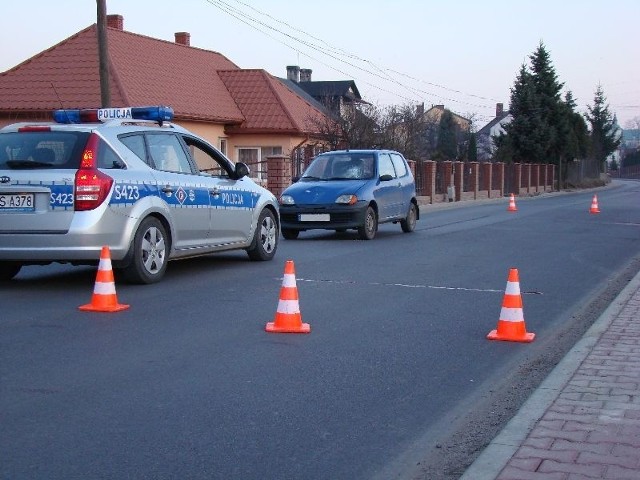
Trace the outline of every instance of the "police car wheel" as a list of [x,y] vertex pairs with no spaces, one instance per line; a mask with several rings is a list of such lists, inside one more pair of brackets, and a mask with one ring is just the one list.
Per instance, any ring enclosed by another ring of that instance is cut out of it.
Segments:
[[0,261],[0,281],[8,281],[15,277],[18,273],[22,267],[21,263],[17,262],[9,261]]
[[147,284],[158,282],[164,275],[166,270],[168,258],[169,245],[165,228],[159,220],[153,217],[147,217],[140,225],[135,236],[129,253],[130,257],[130,263],[123,270],[124,275],[127,280],[132,283]]
[[252,244],[247,250],[250,259],[256,261],[262,261],[271,260],[275,255],[277,248],[279,234],[278,227],[274,213],[266,207],[261,213],[258,220],[257,225]]

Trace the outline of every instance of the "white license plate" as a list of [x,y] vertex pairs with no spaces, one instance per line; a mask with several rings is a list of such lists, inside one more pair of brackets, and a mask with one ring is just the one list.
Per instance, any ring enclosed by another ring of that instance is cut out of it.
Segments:
[[299,221],[304,222],[329,222],[330,220],[330,214],[299,214]]
[[34,194],[16,193],[10,194],[0,194],[0,211],[35,211],[35,201]]

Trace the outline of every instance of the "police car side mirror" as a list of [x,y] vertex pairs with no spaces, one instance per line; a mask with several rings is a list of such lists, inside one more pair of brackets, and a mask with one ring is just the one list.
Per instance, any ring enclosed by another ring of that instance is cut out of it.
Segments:
[[243,162],[239,162],[235,164],[235,175],[237,179],[240,179],[246,176],[249,176],[250,171],[248,166],[244,163]]

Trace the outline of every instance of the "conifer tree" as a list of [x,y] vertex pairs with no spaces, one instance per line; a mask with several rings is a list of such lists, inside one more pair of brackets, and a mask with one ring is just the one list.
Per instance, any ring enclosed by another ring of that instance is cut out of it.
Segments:
[[441,116],[439,125],[438,134],[437,156],[445,160],[455,160],[458,154],[458,150],[456,136],[456,131],[457,127],[451,111],[445,109]]
[[601,85],[598,85],[595,93],[593,106],[588,106],[588,112],[586,118],[590,125],[590,153],[593,159],[597,162],[601,172],[603,172],[606,159],[612,153],[619,147],[621,141],[617,124],[615,118],[609,110],[604,91]]

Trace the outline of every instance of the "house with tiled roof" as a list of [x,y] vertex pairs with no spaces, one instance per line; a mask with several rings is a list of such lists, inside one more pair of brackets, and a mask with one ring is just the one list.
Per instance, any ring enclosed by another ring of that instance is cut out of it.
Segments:
[[357,105],[367,103],[362,98],[353,80],[324,81],[312,81],[312,69],[302,69],[297,66],[287,66],[287,76],[286,81],[291,89],[295,91],[300,91],[312,98],[335,115],[343,117],[353,112]]
[[[106,28],[111,106],[170,105],[175,111],[175,122],[200,135],[218,147],[234,161],[245,161],[260,178],[266,156],[276,154],[290,155],[301,149],[312,150],[323,143],[317,131],[318,118],[324,118],[327,112],[322,106],[310,101],[264,70],[242,69],[220,53],[191,46],[189,32],[176,32],[174,43],[125,31],[123,16],[108,15]],[[101,106],[97,25],[93,24],[59,43],[0,74],[0,126],[23,120],[50,120],[53,110],[61,108],[93,108]]]

